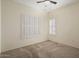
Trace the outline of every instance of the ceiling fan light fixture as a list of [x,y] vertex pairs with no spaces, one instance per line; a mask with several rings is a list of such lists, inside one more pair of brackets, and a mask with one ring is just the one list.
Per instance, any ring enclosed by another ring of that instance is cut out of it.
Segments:
[[57,4],[57,2],[49,0],[46,0],[42,1],[37,1],[37,3],[41,3],[44,2],[49,1],[50,3]]

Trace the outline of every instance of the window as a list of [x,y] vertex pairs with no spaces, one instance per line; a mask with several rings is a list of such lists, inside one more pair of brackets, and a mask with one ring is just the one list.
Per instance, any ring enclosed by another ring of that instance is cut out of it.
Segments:
[[39,35],[39,17],[37,16],[33,16],[29,15],[31,16],[27,15],[22,15],[21,18],[21,27],[22,25],[21,30],[22,28],[21,33],[22,39],[29,39]]
[[56,20],[54,18],[50,20],[49,23],[49,28],[50,26],[49,30],[49,34],[57,35],[56,34]]

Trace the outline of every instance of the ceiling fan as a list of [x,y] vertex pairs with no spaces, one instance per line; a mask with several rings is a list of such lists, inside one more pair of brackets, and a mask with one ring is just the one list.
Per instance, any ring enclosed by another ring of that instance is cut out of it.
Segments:
[[37,3],[41,3],[44,2],[49,1],[50,3],[57,4],[57,2],[50,0],[45,0],[41,1],[37,1]]

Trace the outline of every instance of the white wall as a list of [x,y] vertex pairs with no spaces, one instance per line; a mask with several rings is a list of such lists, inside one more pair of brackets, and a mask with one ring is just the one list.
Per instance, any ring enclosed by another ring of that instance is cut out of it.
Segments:
[[0,54],[1,52],[1,0],[0,1]]
[[[35,9],[35,12],[32,8],[31,10],[31,7],[26,6],[16,3],[11,0],[2,0],[2,42],[1,40],[2,44],[2,52],[3,52],[7,50],[13,49],[25,46],[32,44],[33,44],[47,40],[48,32],[48,21],[46,17],[48,16],[43,12],[37,11]],[[21,41],[20,37],[20,14],[25,14],[29,15],[27,14],[35,16],[43,17],[45,19],[39,20],[41,21],[40,28],[40,35],[41,36],[30,39],[22,40]]]
[[50,38],[50,40],[55,41],[57,42],[66,44],[74,47],[79,48],[79,3],[78,3],[68,6],[60,8],[50,12],[49,15],[55,17],[56,19],[56,30],[57,28],[56,32],[57,30],[56,36],[51,35]]

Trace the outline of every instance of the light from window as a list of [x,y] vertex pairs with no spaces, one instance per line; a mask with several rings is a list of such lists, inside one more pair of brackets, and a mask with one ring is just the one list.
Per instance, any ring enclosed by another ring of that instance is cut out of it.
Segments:
[[49,28],[50,26],[49,30],[49,34],[57,35],[56,34],[56,20],[55,19],[51,19],[49,22]]

